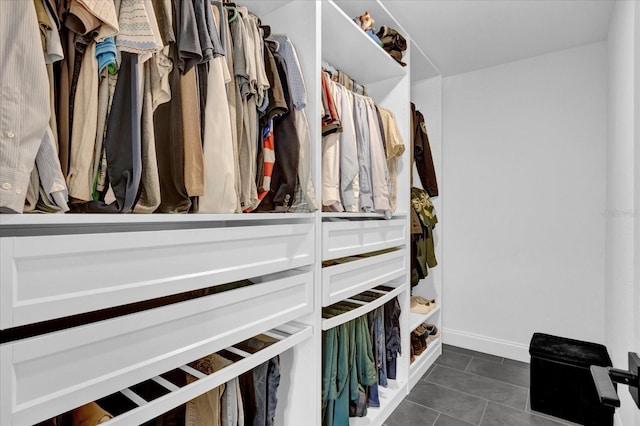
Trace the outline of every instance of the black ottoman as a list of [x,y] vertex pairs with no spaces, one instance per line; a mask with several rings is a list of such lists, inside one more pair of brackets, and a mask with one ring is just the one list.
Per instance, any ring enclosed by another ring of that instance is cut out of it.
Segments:
[[605,406],[600,404],[596,388],[589,370],[590,365],[607,367],[612,365],[608,352],[605,346],[598,344],[559,337],[541,333],[534,333],[530,345],[529,352],[531,356],[530,373],[530,399],[531,409],[536,411],[585,425],[594,426],[613,426],[614,408]]

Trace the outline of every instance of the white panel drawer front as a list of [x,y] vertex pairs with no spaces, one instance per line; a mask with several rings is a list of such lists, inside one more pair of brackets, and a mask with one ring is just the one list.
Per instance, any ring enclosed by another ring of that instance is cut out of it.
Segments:
[[313,288],[313,272],[304,272],[245,287],[116,318],[5,344],[1,346],[3,364],[8,361],[11,366],[2,365],[2,395],[14,395],[10,409],[13,425],[32,424],[160,374],[312,312]]
[[322,268],[322,280],[323,306],[327,306],[359,293],[397,278],[401,277],[407,273],[406,266],[407,250],[405,249],[368,257],[342,264]]
[[2,303],[2,329],[163,296],[308,265],[314,261],[313,224],[280,224],[278,225],[114,233],[2,238]]
[[407,222],[405,218],[387,220],[373,220],[332,222],[328,221],[322,223],[323,231],[322,252],[323,260],[327,260],[389,248],[402,245],[406,243]]

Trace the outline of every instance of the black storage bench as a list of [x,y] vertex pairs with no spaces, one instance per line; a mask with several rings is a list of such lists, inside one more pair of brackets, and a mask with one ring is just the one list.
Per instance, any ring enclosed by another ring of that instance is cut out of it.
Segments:
[[596,388],[589,370],[590,365],[607,367],[612,365],[607,349],[603,345],[540,333],[534,333],[529,350],[531,356],[530,371],[530,402],[532,410],[547,414],[577,423],[592,426],[613,426],[614,409],[600,404]]

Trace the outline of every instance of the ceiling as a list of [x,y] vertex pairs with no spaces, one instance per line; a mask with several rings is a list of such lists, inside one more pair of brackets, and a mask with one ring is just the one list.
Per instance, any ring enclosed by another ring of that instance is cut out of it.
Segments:
[[610,0],[381,0],[387,9],[444,76],[453,75],[535,56],[606,39],[614,1]]

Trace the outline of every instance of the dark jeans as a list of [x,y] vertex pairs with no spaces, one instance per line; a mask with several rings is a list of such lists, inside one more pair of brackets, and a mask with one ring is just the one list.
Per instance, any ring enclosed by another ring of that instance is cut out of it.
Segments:
[[[261,426],[273,426],[275,422],[275,417],[277,402],[277,391],[280,381],[280,364],[279,355],[257,366],[253,370],[243,374],[240,378],[243,398],[243,405],[246,425]],[[246,342],[246,346],[255,350],[264,347],[265,342],[255,339],[251,339]],[[243,345],[239,345],[241,349]]]
[[401,352],[400,327],[399,320],[401,312],[400,306],[397,298],[395,298],[384,305],[384,318],[386,345],[387,378],[392,379],[396,379],[396,358]]

